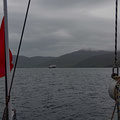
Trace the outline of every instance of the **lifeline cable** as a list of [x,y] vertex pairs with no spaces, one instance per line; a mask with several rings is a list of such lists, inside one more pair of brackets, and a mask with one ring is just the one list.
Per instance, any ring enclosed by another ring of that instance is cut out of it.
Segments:
[[117,65],[117,34],[118,30],[117,32],[118,28],[117,30],[118,22],[117,23],[118,19],[118,0],[116,0],[116,11],[115,15],[116,13],[115,18],[115,63],[114,63],[116,67]]

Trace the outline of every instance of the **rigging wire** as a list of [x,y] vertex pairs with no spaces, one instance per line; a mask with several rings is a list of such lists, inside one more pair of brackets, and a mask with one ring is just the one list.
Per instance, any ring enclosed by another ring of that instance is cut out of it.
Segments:
[[[115,59],[114,57],[114,62],[112,74],[116,74],[119,75],[119,71],[118,62],[117,64],[118,60],[118,57],[117,48],[118,50],[117,46],[118,42],[117,44],[118,31],[118,27],[117,29],[118,25],[118,0],[116,0],[116,4],[115,13],[115,54],[114,52],[115,56],[114,54]],[[115,70],[116,70],[116,71],[115,72]]]
[[[114,64],[112,72],[112,76],[115,76],[113,75],[117,76],[116,75],[119,76],[119,72],[118,59],[118,53],[117,46],[118,42],[117,44],[117,39],[118,35],[117,37],[118,33],[118,0],[116,0],[115,16],[115,53],[113,54],[115,54],[114,58],[115,56],[114,60]],[[118,117],[117,115],[118,119],[119,120],[120,120],[120,110],[119,105],[120,105],[119,101],[120,103],[119,98],[120,100],[119,95],[119,89],[120,89],[118,85],[117,90],[117,97],[116,101],[112,115],[111,120],[113,120],[113,119],[115,112],[116,107],[117,109],[117,113]]]
[[[119,75],[119,68],[117,62],[118,62],[117,59],[118,59],[118,55],[117,55],[117,34],[118,34],[118,29],[117,28],[118,27],[118,0],[116,0],[116,11],[115,11],[115,62],[114,62],[114,68],[113,69],[115,69],[116,68],[117,69],[117,77]],[[120,114],[119,105],[120,103],[119,103],[119,97],[117,96],[118,99],[118,102],[117,102],[117,117],[118,117],[118,120],[120,120],[120,117],[119,114]],[[119,90],[117,92],[118,92]],[[115,72],[115,71],[114,71]],[[119,89],[119,88],[118,89]]]
[[[9,103],[10,99],[11,92],[14,80],[16,69],[18,61],[20,51],[23,39],[25,28],[27,20],[28,15],[31,2],[31,0],[28,1],[27,11],[26,12],[24,21],[21,35],[20,40],[19,46],[18,49],[16,58],[14,67],[11,81],[10,86],[10,88],[8,92],[8,96],[7,105]],[[4,120],[6,115],[5,116],[6,112],[5,112],[7,108],[5,107],[3,114],[2,120]]]
[[10,83],[9,95],[8,93],[9,96],[8,96],[10,100],[10,96],[12,88],[14,80],[16,69],[18,61],[20,51],[22,42],[23,40],[24,33],[27,20],[29,10],[30,6],[31,0],[29,0],[28,3],[27,9],[24,22],[21,36],[19,45],[17,54],[15,63],[13,72],[12,76],[11,85]]
[[117,102],[116,101],[114,107],[113,112],[111,118],[111,120],[113,120],[115,112],[117,106]]
[[117,30],[118,22],[118,0],[116,0],[116,9],[115,22],[115,63],[114,63],[116,67],[117,65],[117,56],[118,58],[117,53],[117,36],[118,28]]

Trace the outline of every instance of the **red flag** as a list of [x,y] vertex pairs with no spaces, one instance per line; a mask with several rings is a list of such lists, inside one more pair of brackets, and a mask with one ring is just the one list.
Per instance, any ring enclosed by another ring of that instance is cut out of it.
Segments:
[[[5,76],[5,39],[4,26],[4,18],[3,18],[0,30],[0,77],[1,77]],[[12,54],[10,50],[9,51],[10,65],[10,71],[11,71],[13,67],[12,58]]]

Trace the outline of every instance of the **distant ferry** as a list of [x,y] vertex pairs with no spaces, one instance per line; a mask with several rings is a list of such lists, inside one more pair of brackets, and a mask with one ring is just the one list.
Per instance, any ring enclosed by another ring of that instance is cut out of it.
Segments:
[[56,68],[56,65],[49,65],[48,68]]

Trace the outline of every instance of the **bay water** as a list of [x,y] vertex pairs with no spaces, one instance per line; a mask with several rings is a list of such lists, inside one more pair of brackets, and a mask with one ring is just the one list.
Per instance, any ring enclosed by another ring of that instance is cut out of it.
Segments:
[[[108,92],[108,87],[111,80],[110,75],[111,77],[111,69],[109,68],[57,68],[53,69],[43,68],[29,68],[31,69],[26,68],[22,69],[23,68],[19,68],[16,72],[15,79],[12,91],[12,100],[13,106],[17,111],[17,120],[110,120],[115,102],[109,97]],[[5,104],[4,99],[4,80],[3,77],[0,81],[0,120],[2,115]]]

